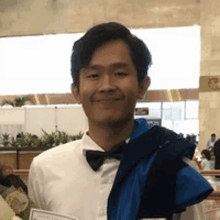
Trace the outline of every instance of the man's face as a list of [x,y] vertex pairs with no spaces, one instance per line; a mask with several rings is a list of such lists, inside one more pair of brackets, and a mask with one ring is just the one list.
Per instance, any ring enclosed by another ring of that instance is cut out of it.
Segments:
[[216,137],[217,136],[211,136],[212,141],[215,141]]
[[141,99],[150,83],[149,76],[140,86],[138,83],[137,73],[130,55],[130,50],[127,44],[121,40],[117,40],[112,42],[107,43],[96,50],[93,55],[90,63],[88,67],[84,69],[82,69],[80,74],[79,91],[72,85],[72,92],[77,100],[82,103],[85,113],[88,117],[89,123],[98,123],[105,124],[132,120],[137,99]]

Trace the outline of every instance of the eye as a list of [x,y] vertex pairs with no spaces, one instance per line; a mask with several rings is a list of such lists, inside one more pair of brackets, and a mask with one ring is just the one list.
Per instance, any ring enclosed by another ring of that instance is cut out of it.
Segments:
[[124,72],[117,72],[116,75],[119,76],[125,76],[129,74],[125,72]]
[[88,75],[88,78],[95,78],[99,77],[99,74],[92,74]]

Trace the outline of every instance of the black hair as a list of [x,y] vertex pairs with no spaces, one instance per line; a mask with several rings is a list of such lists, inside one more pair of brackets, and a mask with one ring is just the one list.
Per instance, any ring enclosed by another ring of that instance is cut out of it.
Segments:
[[216,134],[214,133],[210,135],[212,136],[210,137],[216,137]]
[[33,136],[32,134],[32,139],[38,139],[38,136],[34,134]]
[[131,32],[126,27],[119,23],[113,22],[103,23],[95,26],[88,30],[84,36],[74,43],[72,52],[71,61],[71,73],[73,81],[75,87],[79,89],[79,77],[81,69],[88,66],[96,49],[105,44],[112,41],[120,39],[127,43],[130,49],[131,53],[131,57],[137,72],[138,78],[139,83],[143,82],[144,78],[147,76],[149,67],[152,63],[152,58],[149,50],[144,42],[135,36],[131,34]]
[[205,150],[202,150],[201,154],[204,154],[207,160],[211,160],[211,155],[209,150],[203,149]]
[[21,136],[22,138],[21,133],[18,133],[16,137],[17,138],[21,138]]
[[187,134],[186,137],[187,140],[190,141],[191,141],[191,135]]

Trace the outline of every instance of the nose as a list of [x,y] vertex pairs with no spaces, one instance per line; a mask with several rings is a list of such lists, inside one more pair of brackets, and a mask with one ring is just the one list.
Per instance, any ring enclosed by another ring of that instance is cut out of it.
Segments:
[[111,92],[116,90],[115,82],[114,81],[113,77],[110,76],[112,75],[106,74],[104,75],[103,76],[101,82],[100,80],[100,84],[99,91],[102,92]]

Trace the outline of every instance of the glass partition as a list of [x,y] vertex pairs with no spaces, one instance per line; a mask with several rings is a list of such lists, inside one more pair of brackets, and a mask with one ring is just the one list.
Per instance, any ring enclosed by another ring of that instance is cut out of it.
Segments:
[[149,109],[149,117],[154,117],[161,118],[162,126],[174,131],[177,133],[183,133],[186,138],[187,134],[192,135],[192,134],[196,135],[196,140],[198,141],[199,126],[198,115],[198,110],[199,106],[198,104],[198,100],[186,100],[188,101],[168,102],[149,102],[139,103],[140,108],[141,107],[148,107]]

